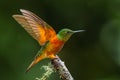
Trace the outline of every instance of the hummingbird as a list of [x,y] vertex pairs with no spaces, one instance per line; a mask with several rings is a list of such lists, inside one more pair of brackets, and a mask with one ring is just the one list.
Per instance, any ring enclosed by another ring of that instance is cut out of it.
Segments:
[[38,52],[36,56],[34,58],[32,62],[28,67],[26,70],[26,72],[28,71],[35,65],[42,60],[48,58],[53,59],[57,57],[57,53],[59,53],[63,47],[64,45],[74,33],[83,32],[86,30],[80,30],[74,31],[70,29],[65,28],[61,30],[56,34],[55,30],[48,24],[43,20],[35,14],[30,11],[24,9],[20,9],[21,14],[22,13],[21,15],[17,14],[12,16],[29,34],[36,40],[37,40],[37,41],[41,47],[41,48]]

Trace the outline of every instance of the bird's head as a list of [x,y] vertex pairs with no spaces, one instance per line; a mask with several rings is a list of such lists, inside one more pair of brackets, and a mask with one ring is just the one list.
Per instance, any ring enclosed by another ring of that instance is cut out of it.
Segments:
[[66,41],[70,38],[72,34],[79,32],[84,32],[86,30],[79,30],[75,31],[68,29],[63,29],[59,31],[57,35],[60,40]]

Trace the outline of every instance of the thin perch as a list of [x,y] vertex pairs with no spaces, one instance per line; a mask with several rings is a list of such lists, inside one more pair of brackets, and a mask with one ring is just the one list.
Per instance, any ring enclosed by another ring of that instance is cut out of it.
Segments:
[[51,60],[51,64],[53,65],[55,70],[57,71],[60,76],[61,79],[64,80],[74,80],[72,76],[69,71],[65,65],[63,61],[60,61],[62,60],[58,57],[56,58],[55,58]]

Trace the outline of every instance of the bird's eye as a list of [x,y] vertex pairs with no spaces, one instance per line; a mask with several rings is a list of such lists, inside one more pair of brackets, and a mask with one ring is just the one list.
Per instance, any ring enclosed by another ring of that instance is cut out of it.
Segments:
[[71,32],[68,31],[65,33],[69,34]]

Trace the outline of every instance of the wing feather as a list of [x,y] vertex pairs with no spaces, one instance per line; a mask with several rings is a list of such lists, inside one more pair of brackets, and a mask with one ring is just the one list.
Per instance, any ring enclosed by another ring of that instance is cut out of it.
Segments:
[[18,23],[22,25],[22,26],[32,37],[38,41],[40,45],[44,45],[46,42],[51,40],[51,38],[53,38],[56,34],[56,33],[53,28],[40,18],[38,16],[31,12],[27,10],[20,9],[20,11],[21,11],[23,15],[13,15],[13,17]]

